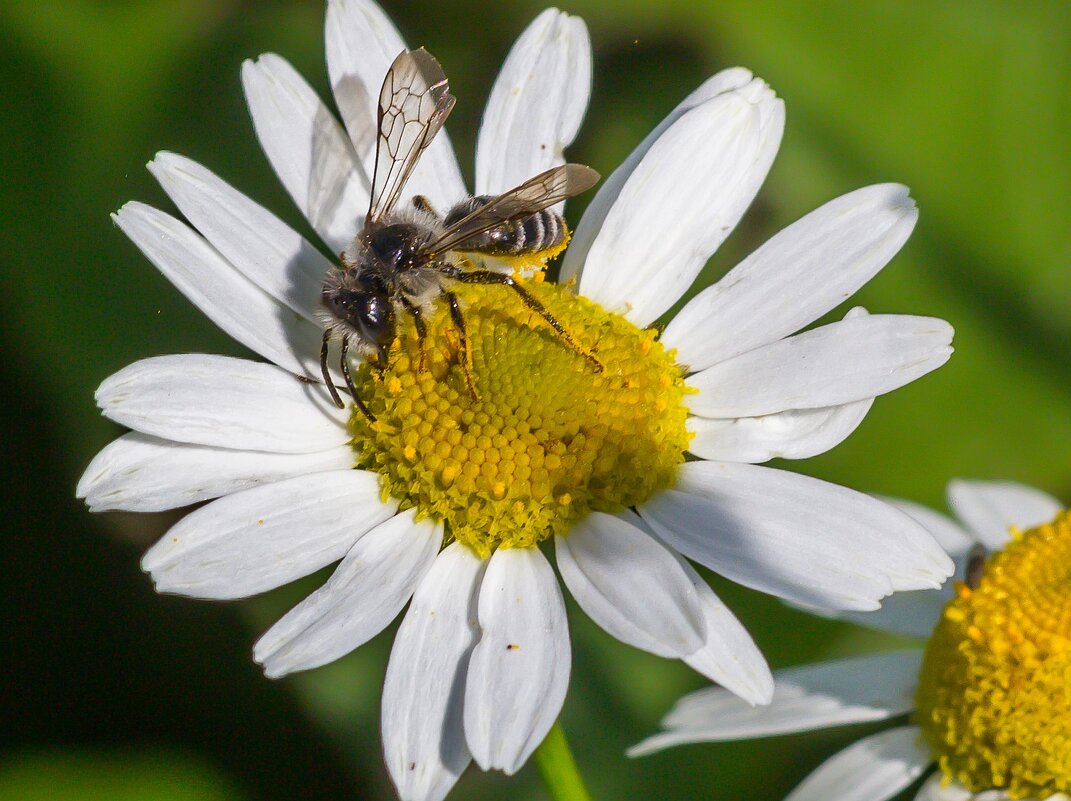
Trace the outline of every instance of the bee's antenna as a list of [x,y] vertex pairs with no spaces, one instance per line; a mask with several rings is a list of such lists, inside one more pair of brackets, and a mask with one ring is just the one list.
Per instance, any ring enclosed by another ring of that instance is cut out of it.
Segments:
[[327,364],[327,360],[329,349],[330,331],[326,329],[323,335],[320,359],[320,364],[324,382],[328,389],[334,403],[339,409],[343,409],[344,405],[329,373]]
[[349,335],[345,334],[342,339],[341,352],[341,369],[349,392],[353,399],[356,406],[369,421],[373,423],[377,420],[360,398],[352,377],[348,360]]

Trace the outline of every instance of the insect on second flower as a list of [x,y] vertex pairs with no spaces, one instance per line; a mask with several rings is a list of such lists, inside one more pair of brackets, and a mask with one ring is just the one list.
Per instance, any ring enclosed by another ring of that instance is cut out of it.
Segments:
[[571,349],[584,356],[600,373],[604,366],[577,342],[545,306],[506,272],[488,268],[484,260],[474,261],[471,256],[511,257],[525,256],[536,263],[558,253],[568,237],[565,221],[550,207],[595,185],[599,173],[581,164],[566,164],[545,171],[502,195],[467,198],[440,216],[425,198],[416,196],[410,206],[397,206],[400,196],[419,159],[442,126],[455,103],[440,65],[425,49],[401,52],[388,70],[381,89],[378,108],[378,135],[370,204],[363,228],[325,278],[321,297],[326,314],[321,354],[322,375],[337,407],[345,406],[328,372],[329,342],[341,337],[340,369],[356,406],[370,422],[376,419],[360,397],[350,371],[348,356],[351,343],[364,357],[375,357],[378,370],[385,368],[396,335],[396,315],[409,313],[421,343],[426,335],[426,317],[436,299],[446,300],[459,342],[459,356],[471,397],[478,397],[468,366],[469,348],[463,314],[457,296],[449,288],[453,283],[498,284],[511,288],[529,309],[542,318]]

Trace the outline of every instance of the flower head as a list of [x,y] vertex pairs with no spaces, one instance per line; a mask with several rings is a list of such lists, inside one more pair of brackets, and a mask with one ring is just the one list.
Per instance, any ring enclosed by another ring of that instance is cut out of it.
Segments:
[[923,785],[917,798],[943,801],[1064,798],[1071,789],[1071,750],[1064,732],[1071,709],[1068,655],[1071,644],[1067,598],[1068,577],[1071,572],[1071,517],[1057,501],[1033,489],[1009,483],[955,481],[949,487],[949,501],[962,526],[920,507],[904,503],[904,508],[928,526],[958,563],[958,581],[940,591],[904,593],[891,597],[881,612],[850,618],[886,630],[925,638],[924,649],[885,653],[775,672],[773,703],[762,709],[744,708],[721,689],[703,690],[682,699],[663,723],[667,730],[632,749],[636,755],[680,743],[752,737],[892,718],[912,711],[915,722],[867,737],[825,762],[792,793],[791,799],[886,799],[906,788],[935,761],[939,770]]
[[[394,643],[383,693],[383,734],[388,768],[403,798],[441,799],[470,761],[513,773],[540,742],[561,709],[570,673],[570,644],[561,589],[540,544],[552,542],[562,579],[584,611],[618,640],[680,660],[753,703],[768,702],[772,687],[766,663],[747,633],[684,556],[742,583],[797,602],[866,611],[894,591],[939,586],[953,566],[922,526],[888,504],[817,480],[756,465],[775,456],[801,458],[829,450],[854,430],[876,398],[936,368],[950,356],[951,328],[941,320],[850,311],[843,320],[796,334],[867,282],[903,245],[918,215],[903,186],[871,186],[833,201],[792,225],[695,298],[660,332],[653,325],[682,295],[755,197],[780,143],[784,107],[764,82],[737,68],[716,75],[685,99],[604,183],[577,228],[563,264],[564,284],[545,282],[537,264],[512,276],[513,288],[451,281],[463,322],[450,304],[434,297],[420,316],[398,312],[397,336],[381,359],[353,359],[351,380],[366,409],[337,409],[319,378],[323,335],[320,292],[334,263],[279,218],[186,157],[163,153],[148,166],[190,224],[137,202],[122,207],[115,221],[162,272],[221,328],[274,364],[207,355],[155,357],[132,365],[103,382],[96,396],[106,416],[133,429],[96,457],[78,486],[91,508],[154,511],[214,499],[176,524],[142,561],[161,591],[205,598],[238,598],[260,593],[339,561],[329,581],[278,621],[256,644],[253,655],[271,677],[322,665],[365,643],[410,603]],[[336,0],[327,6],[327,60],[342,125],[294,70],[274,54],[244,65],[243,80],[258,137],[281,181],[331,253],[350,247],[368,208],[374,166],[378,85],[404,44],[381,10],[368,0]],[[476,194],[498,194],[557,164],[577,131],[590,89],[590,47],[582,21],[548,9],[525,30],[495,82],[477,142]],[[443,211],[467,197],[445,131],[427,147],[404,191]]]

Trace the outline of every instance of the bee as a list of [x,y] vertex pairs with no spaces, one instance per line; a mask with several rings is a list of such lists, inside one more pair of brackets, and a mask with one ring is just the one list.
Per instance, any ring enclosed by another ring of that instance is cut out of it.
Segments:
[[979,584],[983,574],[987,555],[986,548],[979,543],[973,546],[968,553],[964,581],[967,586],[971,589],[975,589]]
[[426,50],[402,51],[387,71],[379,96],[377,141],[369,209],[361,231],[325,277],[321,294],[325,325],[320,358],[324,381],[336,406],[345,408],[328,370],[329,345],[340,338],[340,368],[348,390],[360,412],[371,421],[376,420],[358,394],[350,370],[348,355],[351,347],[384,370],[396,335],[397,318],[408,313],[422,344],[427,330],[426,320],[436,302],[445,302],[458,335],[460,357],[473,400],[477,397],[468,368],[468,343],[462,309],[451,287],[458,283],[495,284],[511,289],[527,307],[541,317],[567,346],[584,356],[600,372],[604,366],[580,346],[545,306],[506,272],[488,268],[484,258],[536,254],[561,245],[566,235],[565,222],[551,207],[594,186],[600,176],[584,165],[568,164],[550,169],[498,196],[478,196],[463,200],[440,217],[424,197],[413,197],[412,206],[397,203],[419,159],[442,126],[456,102],[440,65]]

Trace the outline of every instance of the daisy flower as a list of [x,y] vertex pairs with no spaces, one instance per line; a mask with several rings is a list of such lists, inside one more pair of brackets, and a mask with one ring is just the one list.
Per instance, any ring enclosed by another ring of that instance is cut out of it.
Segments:
[[[852,432],[877,397],[922,376],[948,360],[952,330],[940,319],[850,311],[842,320],[797,333],[855,292],[896,254],[914,226],[917,211],[902,185],[874,185],[833,200],[783,231],[686,305],[662,332],[651,326],[680,298],[753,200],[780,146],[784,107],[767,85],[741,68],[716,74],[685,99],[603,184],[575,231],[557,284],[537,272],[515,276],[580,345],[572,349],[512,293],[499,287],[456,284],[469,340],[467,365],[459,361],[458,329],[438,303],[421,337],[404,314],[386,364],[353,364],[355,389],[371,413],[336,408],[320,379],[321,287],[333,261],[284,222],[197,163],[166,152],[148,166],[187,221],[134,201],[115,214],[116,223],[169,279],[217,325],[271,363],[209,355],[162,356],[137,362],[105,380],[95,396],[105,416],[132,429],[93,459],[77,489],[93,510],[157,511],[211,500],[176,524],[142,561],[161,592],[228,600],[262,593],[339,561],[331,578],[260,637],[253,654],[271,678],[323,665],[368,641],[409,605],[394,642],[383,689],[382,726],[387,767],[403,799],[442,799],[469,763],[514,773],[539,744],[560,712],[569,679],[571,652],[562,591],[544,551],[552,547],[562,580],[582,609],[612,635],[633,646],[684,662],[754,704],[770,700],[772,677],[752,639],[684,557],[743,584],[793,601],[849,610],[874,610],[890,592],[939,586],[953,566],[922,525],[884,502],[811,478],[756,465],[773,457],[802,458],[829,450]],[[243,66],[243,81],[256,132],[273,168],[329,253],[349,247],[369,206],[379,85],[405,43],[380,9],[367,0],[336,0],[327,5],[327,66],[341,122],[285,60],[270,54]],[[557,164],[578,129],[590,93],[590,44],[582,21],[548,9],[522,33],[495,82],[477,141],[475,193],[500,193]],[[441,132],[421,159],[404,192],[445,210],[467,195],[448,138]]]
[[734,740],[889,719],[911,714],[912,722],[864,738],[826,761],[790,794],[791,801],[885,801],[910,785],[935,762],[938,768],[915,796],[919,801],[999,801],[1003,799],[1067,799],[1071,786],[1071,749],[1065,731],[1071,711],[1071,635],[1067,588],[1071,570],[1071,516],[1058,501],[1035,489],[1008,482],[953,481],[947,497],[958,522],[923,507],[899,500],[898,505],[928,528],[957,563],[957,580],[942,589],[900,593],[887,600],[879,613],[846,615],[855,622],[921,640],[918,648],[791,668],[776,672],[772,703],[759,709],[743,704],[723,688],[708,688],[683,697],[663,721],[664,730],[629,750],[634,757],[684,743]]

